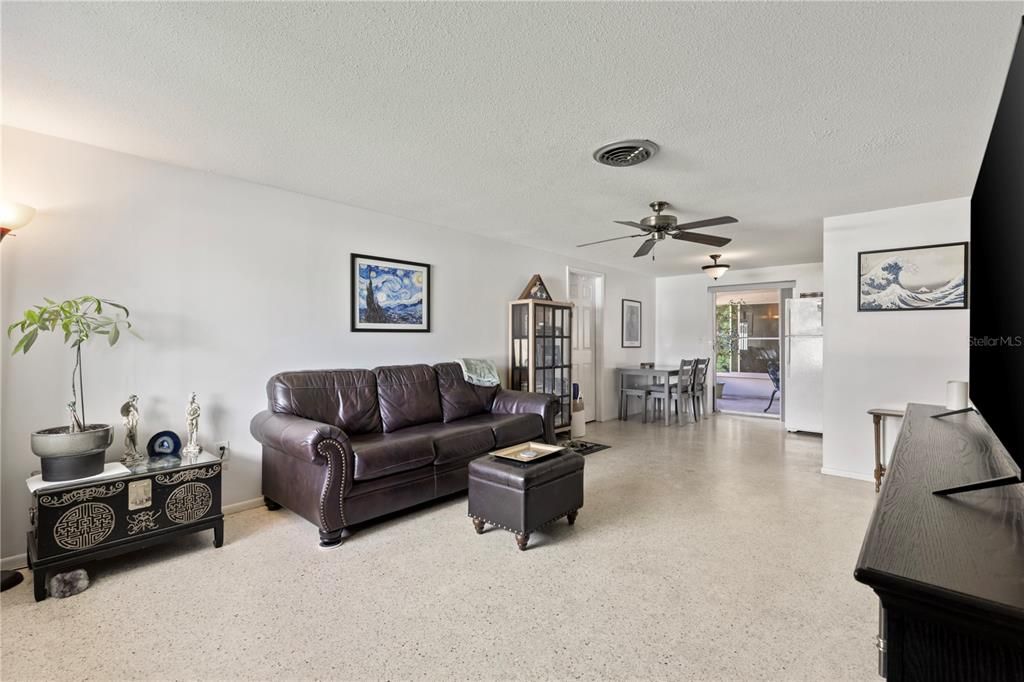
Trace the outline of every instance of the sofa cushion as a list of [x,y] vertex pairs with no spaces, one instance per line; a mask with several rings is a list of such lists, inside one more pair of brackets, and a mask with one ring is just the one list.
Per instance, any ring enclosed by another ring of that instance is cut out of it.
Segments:
[[486,387],[473,385],[466,381],[461,366],[455,362],[435,364],[443,416],[443,420],[447,423],[488,411],[498,387]]
[[495,439],[494,448],[498,449],[532,440],[542,440],[544,436],[544,425],[543,420],[538,414],[496,414],[486,413],[461,420],[456,424],[463,425],[485,425],[492,429]]
[[277,374],[268,381],[267,388],[269,409],[274,412],[291,414],[311,420],[336,426],[351,435],[382,431],[381,416],[378,404],[376,376],[370,370],[356,369],[347,370],[290,371]]
[[352,438],[351,443],[354,455],[353,481],[364,481],[433,464],[435,456],[432,433],[428,430],[418,429],[407,429],[393,433],[366,434]]
[[427,365],[405,365],[374,368],[373,372],[376,376],[380,410],[384,431],[390,433],[411,426],[432,422],[442,422],[442,413],[436,374],[433,368]]
[[456,422],[445,425],[434,433],[435,465],[440,465],[474,456],[480,456],[494,449],[495,443],[495,437],[492,428],[487,424],[467,424],[460,422]]

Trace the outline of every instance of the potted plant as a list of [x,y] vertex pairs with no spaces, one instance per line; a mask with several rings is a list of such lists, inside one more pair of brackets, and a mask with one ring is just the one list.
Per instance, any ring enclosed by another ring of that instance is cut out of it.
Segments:
[[[21,334],[11,354],[26,353],[32,348],[40,333],[62,331],[65,344],[70,344],[75,357],[71,380],[71,400],[68,404],[69,421],[67,425],[44,429],[31,433],[31,449],[41,459],[43,480],[50,481],[70,480],[94,475],[103,472],[105,453],[112,441],[112,427],[107,424],[89,424],[86,419],[82,366],[82,345],[94,335],[106,336],[109,346],[114,346],[120,338],[122,329],[138,336],[132,329],[128,308],[115,302],[89,295],[60,302],[45,298],[45,305],[37,305],[25,311],[22,318],[7,328],[9,338],[17,331]],[[113,310],[116,316],[104,315],[104,306]]]
[[[736,370],[739,353],[739,341],[740,337],[737,331],[737,317],[740,306],[745,305],[745,300],[731,299],[728,303],[716,305],[715,333],[714,348],[717,373],[727,374]],[[717,380],[714,390],[716,399],[722,398],[726,384],[721,380]]]
[[713,346],[716,362],[716,380],[714,392],[716,400],[722,398],[726,384],[721,378],[718,373],[728,374],[732,369],[732,362],[733,354],[738,351],[738,337],[729,333],[719,331]]

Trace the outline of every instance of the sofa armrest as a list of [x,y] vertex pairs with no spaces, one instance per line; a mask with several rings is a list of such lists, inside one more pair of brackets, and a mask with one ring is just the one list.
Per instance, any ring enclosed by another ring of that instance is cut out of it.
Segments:
[[324,451],[326,444],[333,440],[340,449],[341,453],[351,459],[352,453],[348,436],[338,427],[289,414],[262,411],[251,419],[250,430],[253,437],[261,444],[302,460],[322,465],[327,463],[327,455]]
[[495,414],[537,414],[542,418],[544,425],[544,438],[547,443],[554,444],[556,440],[554,429],[554,418],[558,397],[552,394],[500,389],[495,396],[490,411]]

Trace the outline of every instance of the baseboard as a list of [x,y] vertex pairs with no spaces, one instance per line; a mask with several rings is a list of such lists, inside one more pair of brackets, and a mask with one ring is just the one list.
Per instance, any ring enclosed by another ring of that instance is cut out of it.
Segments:
[[[225,515],[229,515],[245,511],[259,507],[263,505],[264,501],[262,497],[258,497],[224,506],[222,510]],[[23,553],[0,559],[0,567],[4,570],[19,570],[27,567],[27,555]]]
[[258,497],[224,506],[222,510],[225,515],[229,515],[256,508],[261,506],[265,503],[263,497]]
[[821,469],[821,473],[825,475],[835,476],[870,482],[874,483],[874,477],[870,474],[865,474],[823,467]]
[[21,554],[3,558],[0,562],[0,567],[4,570],[18,570],[27,567],[27,555],[23,553]]

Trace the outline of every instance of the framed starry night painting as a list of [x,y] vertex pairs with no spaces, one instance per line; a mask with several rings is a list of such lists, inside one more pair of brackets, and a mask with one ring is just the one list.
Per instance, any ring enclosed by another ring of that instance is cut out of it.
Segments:
[[352,253],[351,258],[351,330],[355,332],[430,332],[430,265],[426,264]]

